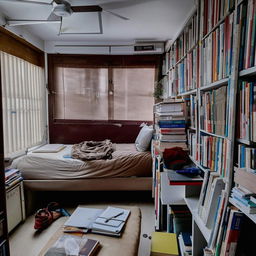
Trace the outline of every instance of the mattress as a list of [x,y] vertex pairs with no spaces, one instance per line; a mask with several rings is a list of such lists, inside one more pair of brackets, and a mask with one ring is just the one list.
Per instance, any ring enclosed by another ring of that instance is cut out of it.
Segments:
[[136,149],[134,144],[115,144],[115,150],[112,155],[113,159],[101,160],[82,161],[70,158],[72,145],[66,145],[66,147],[57,153],[34,153],[32,152],[24,156],[14,160],[11,167],[21,170],[23,178],[26,180],[64,180],[77,179],[123,177],[130,177],[134,176],[139,177],[147,177],[151,176],[152,170],[152,160],[150,152],[138,152]]

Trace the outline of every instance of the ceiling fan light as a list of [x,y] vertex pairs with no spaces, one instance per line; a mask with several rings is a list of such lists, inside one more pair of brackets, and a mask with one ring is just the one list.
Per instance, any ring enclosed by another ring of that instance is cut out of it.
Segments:
[[62,17],[67,17],[71,15],[72,13],[72,11],[70,7],[64,4],[58,4],[58,5],[54,7],[53,12],[56,15]]

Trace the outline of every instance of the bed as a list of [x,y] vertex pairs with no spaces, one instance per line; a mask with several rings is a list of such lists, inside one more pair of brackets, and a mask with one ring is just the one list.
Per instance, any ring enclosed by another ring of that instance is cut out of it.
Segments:
[[65,148],[56,153],[36,153],[32,152],[24,156],[14,160],[11,167],[16,168],[20,170],[24,179],[24,185],[26,189],[37,191],[98,191],[102,190],[106,191],[111,190],[151,190],[152,186],[152,160],[150,152],[138,152],[133,144],[115,144],[115,150],[112,155],[113,159],[103,160],[82,161],[77,159],[70,158],[72,145],[65,145]]

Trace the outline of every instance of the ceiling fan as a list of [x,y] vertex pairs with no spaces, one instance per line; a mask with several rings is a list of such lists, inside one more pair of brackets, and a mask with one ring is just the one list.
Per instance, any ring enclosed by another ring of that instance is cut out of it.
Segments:
[[106,12],[124,20],[129,20],[129,18],[120,15],[111,11],[103,9],[100,5],[92,5],[76,6],[72,6],[68,1],[64,0],[54,0],[50,3],[36,1],[22,0],[23,1],[15,0],[1,0],[0,3],[2,2],[9,3],[18,3],[33,4],[45,6],[52,6],[52,11],[49,16],[46,20],[41,20],[11,19],[6,19],[6,25],[10,26],[31,25],[35,24],[52,23],[62,23],[62,18],[68,17],[74,13],[82,13],[95,12],[99,13]]

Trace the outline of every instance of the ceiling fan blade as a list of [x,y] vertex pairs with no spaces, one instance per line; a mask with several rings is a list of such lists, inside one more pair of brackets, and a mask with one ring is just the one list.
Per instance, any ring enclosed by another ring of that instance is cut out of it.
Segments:
[[72,11],[75,12],[102,12],[102,8],[98,5],[89,5],[87,6],[71,6]]
[[6,3],[25,3],[42,5],[52,6],[52,4],[50,3],[41,2],[33,1],[29,1],[25,0],[21,1],[17,0],[0,0],[0,4],[1,2]]
[[6,25],[10,26],[14,26],[29,25],[42,24],[49,23],[47,24],[52,23],[50,24],[54,23],[58,23],[61,21],[57,20],[7,20]]
[[57,4],[62,4],[64,2],[61,0],[53,0],[53,2],[55,2]]
[[129,18],[125,17],[113,12],[107,10],[103,10],[103,11],[111,14],[124,20],[129,20]]
[[62,21],[61,17],[56,15],[52,12],[47,19],[49,21],[60,21],[61,22]]

